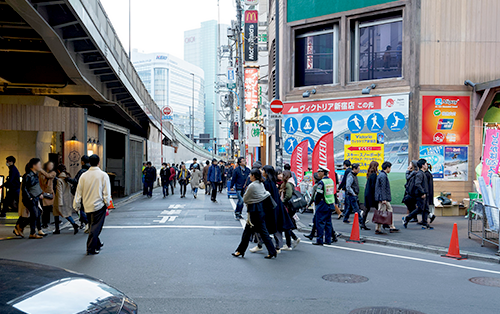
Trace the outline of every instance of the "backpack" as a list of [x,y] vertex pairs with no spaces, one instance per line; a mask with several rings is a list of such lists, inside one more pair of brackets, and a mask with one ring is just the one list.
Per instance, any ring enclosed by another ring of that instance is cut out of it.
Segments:
[[294,188],[292,196],[288,203],[289,203],[290,207],[296,212],[302,208],[306,207],[307,206],[307,202],[303,195],[298,191],[295,189]]
[[405,185],[405,195],[403,199],[403,203],[412,198],[418,197],[415,194],[415,175],[413,175],[407,182]]

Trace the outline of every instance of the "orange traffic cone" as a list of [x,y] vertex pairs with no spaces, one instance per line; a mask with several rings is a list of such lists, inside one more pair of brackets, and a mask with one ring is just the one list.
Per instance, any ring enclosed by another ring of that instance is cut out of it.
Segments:
[[110,204],[107,209],[115,209],[114,204],[112,198],[110,201]]
[[459,260],[463,259],[467,259],[467,256],[461,255],[460,252],[458,234],[458,228],[456,223],[454,223],[453,229],[448,252],[446,255],[442,255],[442,257],[446,257],[455,259]]
[[359,217],[358,213],[355,213],[354,218],[350,239],[346,240],[346,242],[351,242],[362,243],[364,242],[360,240],[360,232],[359,221]]

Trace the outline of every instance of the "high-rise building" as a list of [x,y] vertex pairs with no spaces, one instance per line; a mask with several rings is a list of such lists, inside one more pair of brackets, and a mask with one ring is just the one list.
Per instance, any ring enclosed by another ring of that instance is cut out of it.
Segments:
[[[227,60],[218,58],[218,46],[221,42],[227,44],[227,32],[229,25],[219,24],[214,20],[210,21],[202,22],[200,28],[186,31],[184,33],[184,60],[202,68],[204,72],[205,86],[205,133],[209,134],[213,137],[217,138],[217,145],[219,148],[224,147],[229,136],[229,121],[220,114],[221,110],[221,104],[220,99],[216,91],[216,86],[217,82],[225,82],[226,80],[218,77],[218,73],[225,73],[227,68]],[[216,38],[219,33],[219,40]]]
[[194,136],[197,137],[205,130],[204,124],[205,112],[204,71],[199,67],[168,54],[162,53],[150,53],[148,54],[140,53],[135,48],[132,54],[132,60],[137,72],[148,91],[160,108],[168,105],[173,110],[173,116],[172,121],[185,135],[191,135],[191,127],[194,123]]

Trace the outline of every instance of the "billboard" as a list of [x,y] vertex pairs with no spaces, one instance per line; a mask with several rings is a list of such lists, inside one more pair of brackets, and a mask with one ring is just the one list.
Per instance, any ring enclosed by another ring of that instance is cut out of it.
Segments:
[[246,10],[244,16],[244,20],[245,24],[244,31],[245,29],[244,36],[244,56],[245,61],[254,62],[258,61],[258,10]]
[[468,147],[444,147],[444,179],[448,181],[468,181]]
[[378,161],[379,169],[384,161],[384,140],[385,136],[384,133],[354,133],[350,134],[345,134],[344,139],[344,159],[348,159],[353,163],[358,163],[362,172],[366,173],[371,161]]
[[469,145],[470,139],[470,96],[423,96],[422,101],[422,145]]
[[[311,153],[320,137],[332,131],[335,143],[334,148],[335,164],[340,165],[346,156],[351,157],[361,156],[363,150],[357,148],[345,149],[351,147],[357,147],[363,145],[353,146],[352,141],[352,134],[367,135],[372,139],[378,139],[383,141],[383,148],[381,156],[368,156],[373,160],[382,160],[389,161],[393,164],[392,172],[405,172],[408,165],[408,117],[409,95],[405,93],[379,96],[293,102],[284,103],[283,115],[284,160],[288,161],[295,146],[306,138],[309,142],[309,153]],[[351,145],[345,145],[346,136],[351,136]],[[373,144],[365,143],[363,147],[368,147]]]
[[444,146],[420,146],[420,152],[419,156],[423,159],[426,159],[427,163],[432,166],[431,172],[434,179],[444,179]]
[[259,92],[258,87],[259,72],[259,68],[255,67],[246,67],[244,70],[245,105],[245,109],[246,109],[245,113],[246,119],[251,119],[256,117],[256,111],[258,107],[259,96],[258,93]]

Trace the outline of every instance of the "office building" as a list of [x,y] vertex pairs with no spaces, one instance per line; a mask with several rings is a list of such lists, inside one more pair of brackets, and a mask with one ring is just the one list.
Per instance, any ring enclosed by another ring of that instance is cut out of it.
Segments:
[[[194,136],[197,137],[204,132],[205,105],[204,104],[204,72],[199,67],[168,54],[162,53],[140,53],[135,49],[132,54],[132,60],[137,72],[144,84],[146,88],[159,107],[169,106],[172,110],[172,121],[185,135],[191,135],[191,127],[194,123]],[[193,107],[195,113],[192,115]]]

